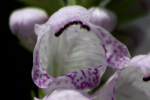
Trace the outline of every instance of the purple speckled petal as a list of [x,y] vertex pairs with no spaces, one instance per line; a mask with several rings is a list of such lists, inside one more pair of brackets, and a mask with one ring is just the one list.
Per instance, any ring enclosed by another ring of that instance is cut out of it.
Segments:
[[33,66],[34,64],[32,71],[32,78],[36,85],[40,87],[41,88],[47,88],[47,87],[50,83],[51,82],[53,81],[53,78],[49,76],[45,70],[40,67],[39,60],[39,53],[40,52],[36,51],[34,53],[34,57]]
[[118,81],[119,77],[119,72],[116,72],[112,75],[114,76],[111,76],[104,86],[97,91],[96,92],[93,96],[93,100],[116,100],[116,86],[118,85],[116,85]]
[[94,26],[95,29],[93,30],[101,39],[103,43],[103,47],[105,50],[106,55],[107,59],[107,63],[108,62],[110,67],[112,67],[116,69],[120,69],[122,68],[129,62],[130,58],[129,59],[130,55],[126,46],[115,38],[115,37],[112,36],[111,33],[110,33],[104,29],[100,27],[96,27]]
[[88,11],[84,8],[77,6],[73,6],[71,7],[66,7],[61,9],[53,15],[51,17],[48,22],[43,25],[34,27],[36,28],[35,30],[36,34],[40,34],[34,50],[34,59],[32,75],[33,79],[35,83],[38,87],[43,88],[49,93],[53,91],[54,89],[59,88],[70,88],[83,89],[92,88],[96,86],[97,86],[100,81],[100,79],[106,68],[107,64],[104,50],[101,44],[101,40],[100,39],[94,32],[90,31],[90,29],[88,21],[89,20],[88,15]]
[[100,83],[101,76],[102,76],[105,70],[105,67],[104,66],[100,66],[96,68],[90,68],[76,72],[69,73],[67,76],[71,79],[74,86],[78,89],[92,88],[96,86]]

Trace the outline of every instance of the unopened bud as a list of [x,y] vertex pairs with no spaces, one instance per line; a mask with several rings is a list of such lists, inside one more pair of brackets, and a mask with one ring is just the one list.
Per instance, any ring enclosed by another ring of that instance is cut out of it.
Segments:
[[92,23],[96,25],[100,26],[111,32],[111,30],[112,32],[115,27],[117,22],[117,18],[115,14],[112,12],[103,8],[93,8],[89,9],[89,10],[91,14],[91,18],[90,19],[91,23]]
[[19,39],[22,45],[26,48],[31,51],[33,51],[33,49],[35,45],[37,38],[37,37],[34,31],[34,25],[37,24],[41,24],[45,23],[46,20],[47,22],[48,17],[47,13],[43,10],[38,8],[24,8],[17,10],[13,12],[10,16],[9,23],[10,28],[13,34],[17,36]]

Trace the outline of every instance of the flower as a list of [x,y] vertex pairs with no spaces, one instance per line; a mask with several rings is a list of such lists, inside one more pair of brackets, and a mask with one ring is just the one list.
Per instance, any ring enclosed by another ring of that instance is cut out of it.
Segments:
[[47,22],[48,17],[47,13],[43,10],[38,8],[32,8],[26,7],[28,8],[24,8],[17,10],[16,10],[10,15],[9,24],[11,30],[13,34],[17,36],[21,42],[22,45],[26,48],[31,51],[33,51],[33,49],[35,45],[37,39],[37,35],[36,37],[34,30],[34,25],[36,24],[40,24],[45,23],[46,20]]
[[95,7],[89,9],[89,10],[91,14],[91,18],[90,19],[91,23],[96,24],[94,25],[100,26],[104,28],[110,32],[113,31],[117,23],[117,18],[115,14],[109,10],[102,8],[98,8],[96,7],[94,8]]
[[[38,87],[42,88],[46,91],[47,95],[43,100],[53,100],[53,98],[57,100],[62,99],[66,100],[66,94],[72,100],[77,97],[80,100],[116,100],[114,99],[123,100],[136,100],[140,92],[140,96],[144,98],[144,100],[148,100],[149,96],[150,84],[149,85],[150,75],[150,54],[146,55],[142,55],[136,56],[131,59],[127,47],[116,39],[106,30],[100,26],[95,25],[90,22],[91,18],[91,13],[86,9],[82,7],[78,6],[69,6],[61,9],[52,15],[46,23],[42,25],[35,25],[35,31],[38,36],[38,40],[35,47],[34,52],[34,60],[33,65],[32,76],[33,80]],[[106,71],[107,67],[114,68],[115,72],[101,88],[93,94],[91,95],[86,92],[85,91],[95,88],[100,82],[104,72]],[[126,95],[129,91],[126,89],[132,89],[134,94],[130,93]]]
[[34,52],[34,58],[32,76],[35,84],[41,88],[50,89],[56,88],[60,86],[63,87],[82,89],[91,88],[96,87],[100,83],[100,79],[108,65],[116,69],[120,69],[129,59],[129,54],[126,46],[117,40],[108,32],[104,29],[95,25],[90,23],[90,12],[86,9],[82,7],[78,6],[69,6],[61,9],[52,15],[46,23],[42,25],[35,25],[35,33],[38,34],[38,40],[35,47]]

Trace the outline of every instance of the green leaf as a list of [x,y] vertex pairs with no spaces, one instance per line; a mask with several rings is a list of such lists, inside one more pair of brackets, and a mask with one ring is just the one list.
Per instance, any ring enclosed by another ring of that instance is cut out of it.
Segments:
[[45,9],[50,16],[52,14],[60,8],[64,6],[64,4],[63,0],[23,0],[24,3],[30,6],[39,7]]

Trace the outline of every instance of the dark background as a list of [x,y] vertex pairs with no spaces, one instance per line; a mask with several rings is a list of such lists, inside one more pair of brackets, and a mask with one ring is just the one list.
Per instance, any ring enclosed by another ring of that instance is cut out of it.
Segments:
[[[9,29],[8,23],[9,21],[9,16],[13,10],[14,10],[21,7],[23,7],[27,6],[15,0],[11,0],[5,4],[7,4],[8,5],[3,8],[4,13],[5,13],[3,17],[4,17],[2,21],[4,23],[2,29],[3,32],[0,34],[6,34],[7,32],[7,37],[8,41],[7,50],[8,54],[7,52],[8,58],[7,62],[8,66],[7,67],[12,73],[13,71],[12,75],[9,76],[9,81],[14,81],[15,79],[15,92],[13,89],[13,91],[15,94],[15,100],[31,100],[31,89],[35,91],[37,91],[37,89],[33,82],[32,81],[31,77],[32,63],[32,53],[31,53],[26,50],[21,46],[20,45],[18,39],[13,35]],[[14,87],[14,85],[13,85],[9,83],[9,85]],[[11,69],[13,70],[10,70]]]

